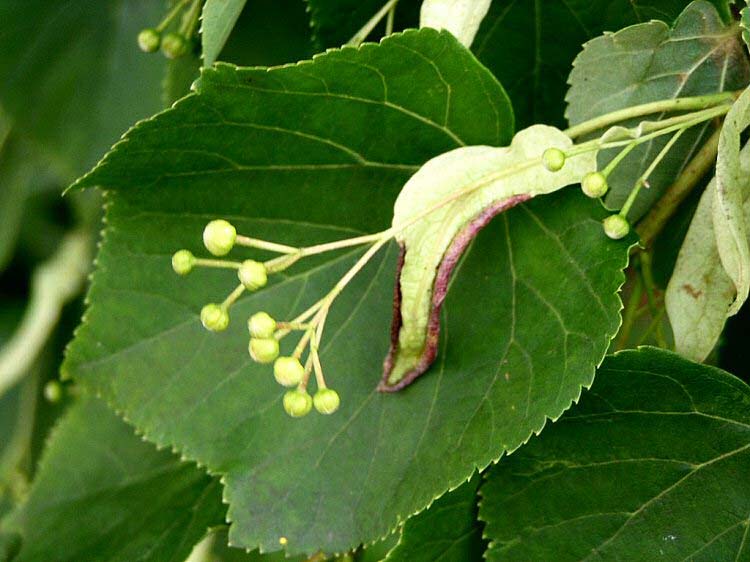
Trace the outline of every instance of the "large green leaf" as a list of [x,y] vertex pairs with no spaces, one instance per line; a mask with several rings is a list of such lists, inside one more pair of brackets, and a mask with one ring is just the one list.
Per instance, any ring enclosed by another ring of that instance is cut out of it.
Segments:
[[468,482],[441,497],[428,509],[410,519],[404,524],[398,545],[390,552],[384,562],[433,562],[439,560],[445,562],[473,562],[481,559],[486,546],[483,541],[481,526],[477,521],[477,488],[482,478],[477,474]]
[[643,348],[609,357],[599,371],[593,388],[583,396],[580,403],[533,441],[491,470],[487,483],[481,489],[480,517],[487,522],[486,534],[491,540],[487,560],[654,560],[747,560],[750,555],[750,479],[750,388],[740,380],[720,370],[693,363],[668,352],[652,348]]
[[[494,0],[473,44],[473,49],[479,58],[498,78],[508,90],[514,105],[519,125],[524,126],[538,122],[560,126],[564,123],[562,111],[571,64],[585,42],[606,31],[615,31],[632,24],[656,19],[672,22],[689,0],[567,0],[563,1],[521,0]],[[716,4],[728,20],[730,0],[715,0]],[[602,72],[611,72],[615,69],[608,65],[602,65]]]
[[10,131],[7,138],[0,138],[0,272],[4,269],[11,257],[15,246],[23,215],[23,211],[30,185],[37,174],[38,167],[32,159],[33,152],[28,145]]
[[92,0],[70,1],[48,0],[14,0],[0,3],[0,20],[4,23],[0,38],[0,101],[19,129],[32,136],[54,154],[61,173],[74,176],[86,169],[137,119],[150,115],[161,107],[160,84],[165,66],[165,57],[143,54],[136,46],[136,35],[141,28],[156,25],[167,5],[159,0]]
[[[687,7],[671,29],[667,24],[657,21],[632,26],[613,34],[606,34],[587,43],[575,62],[570,77],[571,88],[567,96],[568,106],[566,114],[571,124],[575,125],[609,112],[652,101],[735,90],[746,85],[750,71],[736,26],[726,26],[713,6],[705,0],[696,0]],[[689,131],[681,137],[649,178],[649,189],[642,191],[628,216],[634,220],[643,215],[659,197],[700,147],[700,142],[711,125],[707,123]],[[621,207],[637,180],[670,138],[663,136],[638,147],[619,165],[609,178],[611,189],[606,198],[607,205],[616,208]],[[604,164],[617,154],[620,148],[600,153],[600,163]]]
[[336,415],[290,419],[281,408],[281,391],[266,368],[253,364],[247,354],[246,317],[260,308],[282,318],[302,309],[328,290],[361,253],[357,250],[304,262],[236,303],[229,331],[217,336],[204,331],[197,317],[202,305],[230,291],[237,281],[227,272],[201,270],[182,280],[170,269],[170,254],[182,246],[198,252],[203,224],[216,216],[232,219],[239,231],[299,246],[382,229],[390,224],[393,203],[404,181],[425,161],[462,143],[496,145],[509,142],[511,113],[502,88],[451,35],[427,29],[393,36],[379,44],[331,52],[299,65],[270,69],[238,69],[224,65],[205,71],[196,93],[155,118],[136,127],[80,186],[101,185],[109,189],[107,223],[85,320],[68,355],[64,371],[111,400],[153,442],[174,447],[224,477],[233,545],[274,550],[283,536],[291,553],[344,550],[384,535],[439,496],[526,439],[564,411],[591,379],[619,323],[619,288],[630,242],[609,240],[601,231],[602,207],[571,188],[517,208],[483,231],[461,266],[445,305],[440,357],[432,371],[405,391],[389,396],[375,391],[388,345],[397,247],[392,243],[348,285],[331,311],[321,353],[328,379],[343,397]]
[[99,400],[85,397],[71,408],[51,436],[39,470],[27,500],[3,522],[3,531],[20,535],[20,551],[13,562],[88,561],[128,561],[182,562],[210,526],[222,523],[225,509],[221,502],[221,486],[195,467],[181,461],[168,451],[156,451],[152,445],[144,442]]

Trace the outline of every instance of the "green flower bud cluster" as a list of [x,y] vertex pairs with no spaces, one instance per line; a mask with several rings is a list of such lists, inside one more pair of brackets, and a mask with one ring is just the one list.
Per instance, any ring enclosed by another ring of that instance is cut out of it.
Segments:
[[[140,31],[137,37],[138,46],[144,53],[156,53],[161,46],[162,53],[168,58],[173,59],[185,56],[192,50],[197,31],[203,0],[176,0],[171,9],[157,26],[152,28],[146,28]],[[179,19],[178,16],[184,12],[181,23],[175,30],[167,31],[170,26]],[[185,8],[190,5],[186,12]]]
[[283,337],[281,331],[276,328],[288,328],[287,324],[279,323],[266,312],[257,312],[251,316],[248,322],[248,327],[251,337],[249,347],[250,354],[253,360],[262,364],[273,363],[273,375],[277,383],[284,387],[292,389],[285,393],[283,400],[283,406],[288,415],[295,417],[302,417],[308,414],[313,407],[322,414],[332,414],[339,408],[339,395],[333,390],[321,385],[313,398],[308,394],[307,389],[311,368],[303,366],[297,352],[290,356],[279,356],[279,337]]
[[[338,393],[326,387],[317,353],[317,348],[321,330],[316,330],[317,323],[323,321],[321,301],[301,317],[291,322],[277,322],[268,312],[257,312],[249,317],[247,324],[249,333],[248,352],[252,359],[259,364],[273,364],[273,374],[276,381],[282,386],[289,389],[282,400],[285,411],[292,417],[302,417],[314,409],[323,414],[331,414],[338,409],[340,401]],[[196,257],[189,249],[178,250],[172,257],[171,263],[174,272],[181,276],[187,276],[197,267],[236,269],[239,285],[223,302],[206,304],[200,311],[201,324],[209,331],[220,332],[228,328],[230,321],[229,309],[245,291],[256,291],[267,285],[269,274],[280,271],[293,264],[300,256],[303,250],[292,247],[240,236],[232,224],[223,219],[211,220],[205,227],[202,236],[203,245],[210,254],[218,258],[226,256],[238,245],[282,253],[287,255],[264,262],[248,259],[239,262],[220,259],[207,259]],[[280,357],[280,341],[292,331],[302,331],[304,334],[293,354]],[[314,370],[318,388],[314,396],[310,396],[306,388]],[[299,360],[308,346],[310,351],[305,365]],[[313,322],[304,322],[314,314]]]

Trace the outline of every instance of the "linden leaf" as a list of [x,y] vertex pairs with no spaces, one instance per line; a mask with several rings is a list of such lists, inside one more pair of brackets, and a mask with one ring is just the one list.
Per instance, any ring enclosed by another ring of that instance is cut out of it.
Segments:
[[[630,106],[658,100],[715,93],[744,87],[750,77],[750,69],[735,26],[725,25],[715,8],[706,0],[696,0],[687,7],[671,28],[664,22],[656,21],[635,25],[613,33],[607,33],[587,43],[576,59],[569,80],[571,86],[567,96],[568,107],[565,114],[572,125]],[[628,217],[635,221],[650,208],[701,146],[701,140],[712,125],[708,123],[691,129],[681,136],[665,158],[649,177],[649,189],[641,191]],[[663,136],[636,147],[609,177],[610,190],[605,200],[608,206],[620,209],[636,181],[668,141],[669,136]],[[602,167],[618,153],[620,148],[600,152],[599,159]]]
[[66,177],[74,177],[95,163],[99,156],[135,121],[161,109],[160,85],[166,65],[165,57],[148,55],[139,51],[135,40],[139,30],[156,24],[164,13],[165,2],[134,0],[103,0],[83,2],[61,2],[57,0],[25,0],[0,3],[0,21],[4,22],[0,39],[0,102],[11,116],[16,126],[52,153],[59,170]]
[[[494,0],[480,28],[472,47],[476,55],[498,78],[506,87],[513,103],[519,125],[524,127],[534,123],[544,123],[564,127],[563,108],[567,85],[566,80],[572,63],[584,43],[606,31],[614,31],[630,25],[655,19],[672,22],[684,7],[689,4],[689,0],[568,0],[557,2],[506,0]],[[726,22],[732,20],[728,5],[734,0],[714,0]],[[613,71],[613,67],[603,66],[602,71]]]
[[11,258],[22,223],[24,209],[28,194],[33,186],[45,172],[44,166],[40,164],[38,154],[8,125],[6,130],[0,113],[0,272],[4,269]]
[[[451,274],[463,251],[479,230],[497,214],[536,195],[552,192],[579,181],[585,174],[596,170],[596,153],[591,151],[568,158],[561,170],[552,172],[543,166],[542,155],[546,149],[568,150],[574,145],[567,136],[553,127],[536,125],[517,133],[509,147],[498,148],[483,146],[462,147],[429,160],[406,184],[395,202],[392,228],[401,230],[395,235],[403,254],[399,262],[399,297],[394,311],[393,342],[382,389],[399,389],[412,381],[429,367],[436,354],[439,335],[439,313]],[[428,209],[474,186],[475,190],[442,206],[416,222]]]
[[[410,176],[429,159],[465,144],[500,146],[510,142],[512,115],[502,87],[449,33],[426,29],[395,35],[378,44],[332,51],[301,64],[269,69],[240,69],[221,64],[204,71],[196,92],[154,118],[138,124],[79,186],[102,185],[107,191],[107,226],[89,296],[90,305],[62,370],[115,404],[151,441],[175,448],[223,477],[232,545],[274,551],[284,543],[289,554],[343,551],[386,535],[413,514],[540,430],[548,418],[556,419],[589,383],[620,323],[618,291],[632,240],[614,241],[603,235],[600,222],[608,212],[573,188],[545,196],[511,210],[483,230],[465,256],[444,305],[440,359],[431,371],[404,392],[386,395],[375,390],[388,346],[397,244],[389,244],[347,286],[330,310],[320,351],[328,382],[341,395],[341,407],[334,415],[291,419],[281,409],[282,392],[268,367],[253,363],[247,353],[247,317],[263,309],[276,318],[290,318],[329,291],[363,252],[350,250],[303,260],[256,292],[243,295],[233,306],[227,332],[210,334],[199,324],[200,307],[228,293],[238,283],[232,272],[200,269],[181,279],[171,270],[170,257],[180,247],[201,254],[201,230],[210,219],[229,218],[240,233],[300,246],[385,230],[391,222],[394,200]],[[295,342],[282,341],[287,354]]]
[[404,524],[399,542],[382,562],[433,562],[439,560],[455,562],[471,562],[482,559],[485,548],[480,525],[477,521],[477,489],[482,479],[477,474],[470,481],[447,493],[433,503],[428,509],[413,517]]
[[481,490],[480,518],[486,522],[485,533],[491,542],[485,558],[490,561],[551,560],[563,562],[586,560],[689,560],[693,561],[746,560],[750,554],[748,535],[750,509],[750,405],[750,388],[742,381],[724,371],[690,362],[670,352],[651,348],[642,348],[608,357],[598,372],[593,388],[553,426],[491,470]]
[[209,528],[222,523],[226,507],[222,505],[220,484],[195,467],[181,461],[168,451],[158,451],[139,437],[98,399],[84,397],[70,409],[52,433],[27,499],[3,521],[3,532],[20,535],[20,549],[13,562],[74,562],[123,561],[182,562]]

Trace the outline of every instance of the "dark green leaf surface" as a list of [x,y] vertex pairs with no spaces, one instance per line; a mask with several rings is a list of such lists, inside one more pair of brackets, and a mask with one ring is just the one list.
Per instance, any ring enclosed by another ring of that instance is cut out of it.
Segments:
[[750,559],[750,408],[750,387],[723,371],[691,362],[668,352],[649,347],[610,356],[598,372],[595,384],[572,409],[542,435],[492,469],[481,491],[480,517],[487,522],[485,533],[492,541],[486,558],[491,561],[557,560],[666,560],[715,561]]
[[200,270],[183,279],[171,272],[170,254],[183,246],[199,254],[202,227],[213,217],[229,218],[241,232],[300,246],[380,230],[390,224],[393,201],[407,178],[427,159],[464,143],[496,145],[509,142],[511,116],[502,88],[449,34],[423,30],[394,36],[377,45],[331,52],[308,63],[266,71],[219,66],[204,73],[197,93],[149,122],[141,123],[80,186],[102,185],[110,189],[105,239],[89,298],[91,305],[63,369],[122,409],[150,440],[174,447],[224,476],[233,545],[276,550],[284,536],[290,552],[341,551],[386,535],[405,519],[542,428],[547,418],[557,418],[589,383],[619,323],[619,289],[629,241],[614,242],[602,235],[600,222],[606,211],[571,188],[515,209],[483,231],[461,266],[446,303],[440,356],[433,370],[403,392],[387,396],[376,391],[389,341],[396,248],[391,244],[363,270],[334,304],[323,341],[322,358],[329,383],[341,393],[342,407],[335,415],[290,419],[281,408],[281,391],[267,368],[252,363],[247,355],[246,317],[261,309],[283,319],[303,309],[327,291],[355,260],[360,250],[314,259],[272,279],[268,286],[237,301],[229,331],[216,336],[203,330],[197,317],[202,304],[222,298],[237,282],[230,272]]
[[[689,2],[688,0],[576,0],[554,1],[532,0],[494,0],[488,13],[472,46],[479,59],[494,73],[506,88],[513,102],[519,126],[525,126],[539,122],[560,126],[564,125],[563,112],[564,98],[572,62],[580,50],[582,44],[605,31],[616,31],[629,25],[654,19],[671,22]],[[715,0],[716,4],[727,20],[729,16],[728,4],[732,0]],[[602,65],[603,73],[615,70],[609,65]]]
[[38,165],[32,158],[33,153],[28,145],[12,132],[9,132],[6,138],[0,138],[0,271],[4,270],[12,255],[17,240],[27,196],[33,180],[38,174]]
[[156,451],[152,445],[143,441],[99,400],[85,398],[72,407],[52,434],[28,499],[2,523],[4,532],[21,535],[21,550],[13,562],[72,562],[123,561],[182,562],[205,533],[208,527],[222,523],[225,509],[221,502],[221,486],[194,466],[181,461],[168,451]]
[[[196,549],[201,550],[205,553],[201,559],[196,553],[196,562],[308,562],[306,557],[301,557],[287,558],[283,551],[262,554],[255,550],[248,553],[245,549],[228,547],[228,537],[226,528],[221,528],[213,532],[207,539],[210,544],[202,544]],[[186,562],[193,562],[189,560]]]
[[[698,0],[690,5],[681,15],[671,30],[666,23],[656,21],[632,26],[614,34],[606,34],[587,43],[575,62],[570,78],[571,87],[567,96],[568,106],[566,114],[572,125],[626,107],[658,100],[715,93],[744,87],[750,76],[747,60],[736,26],[725,26],[715,8],[706,0]],[[683,135],[649,178],[649,188],[640,193],[629,215],[632,221],[642,216],[661,195],[700,147],[700,140],[712,125],[708,123],[694,128]],[[668,141],[669,136],[665,135],[638,147],[619,165],[609,178],[611,188],[605,200],[610,207],[620,208],[637,180]],[[605,165],[620,149],[600,153],[600,162]],[[648,118],[655,120],[659,115]]]
[[474,562],[481,559],[486,546],[482,539],[481,524],[477,522],[477,488],[482,478],[477,474],[468,482],[438,499],[426,510],[408,520],[403,527],[399,543],[388,555],[384,562]]
[[73,177],[91,166],[132,123],[155,112],[161,107],[160,86],[165,66],[164,56],[142,54],[135,43],[140,28],[156,25],[165,10],[165,4],[157,0],[13,0],[0,3],[0,20],[4,24],[0,37],[0,101],[18,127],[38,141],[54,155],[61,173]]
[[[14,466],[18,456],[13,449],[15,442],[14,436],[18,431],[20,415],[25,400],[29,400],[28,395],[34,393],[34,389],[29,387],[36,386],[32,380],[28,385],[17,385],[0,395],[0,519],[13,506],[15,499],[14,488],[17,466]],[[22,313],[22,305],[6,298],[0,311],[0,350],[8,342],[17,326]],[[3,549],[0,545],[0,560],[5,560],[2,556]],[[0,537],[4,534],[0,523]]]

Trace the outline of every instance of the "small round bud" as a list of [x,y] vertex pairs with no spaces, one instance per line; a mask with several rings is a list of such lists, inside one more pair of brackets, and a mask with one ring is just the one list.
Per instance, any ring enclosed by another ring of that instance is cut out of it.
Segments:
[[585,175],[582,180],[581,185],[582,190],[585,195],[591,198],[599,198],[605,195],[608,190],[608,185],[606,177],[600,172],[590,172]]
[[251,338],[249,345],[249,354],[254,361],[258,363],[265,364],[273,362],[279,356],[279,342],[274,338]]
[[549,148],[544,151],[542,157],[543,165],[548,171],[555,172],[561,170],[565,163],[565,153],[559,149],[555,148]]
[[57,403],[62,399],[63,393],[62,387],[60,383],[56,380],[51,380],[45,384],[43,392],[46,400],[51,403]]
[[163,37],[161,44],[162,51],[168,58],[173,59],[184,56],[188,51],[188,42],[184,36],[178,33],[170,32]]
[[313,399],[305,390],[295,389],[285,393],[283,399],[283,406],[286,413],[292,417],[302,417],[306,415],[311,411],[313,404]]
[[274,379],[281,385],[287,387],[293,387],[299,385],[304,376],[304,368],[298,359],[294,357],[278,357],[274,364]]
[[219,219],[209,222],[206,226],[203,232],[203,241],[205,246],[212,255],[219,256],[223,256],[229,253],[235,244],[236,236],[236,229],[227,221]]
[[155,29],[152,28],[142,29],[138,35],[137,41],[140,49],[147,53],[152,53],[158,51],[161,41],[161,34]]
[[630,230],[630,226],[626,218],[619,214],[615,214],[604,219],[603,224],[604,230],[607,236],[613,239],[620,239],[626,236]]
[[326,388],[318,390],[314,396],[313,400],[315,408],[320,414],[332,414],[339,408],[340,400],[338,393],[332,389]]
[[238,277],[241,283],[250,291],[254,291],[266,285],[267,281],[267,272],[266,268],[262,263],[252,260],[245,260],[242,263],[238,271]]
[[191,272],[195,264],[195,257],[189,250],[180,250],[172,256],[172,268],[178,275],[185,276]]
[[251,337],[256,338],[271,338],[276,330],[276,322],[267,312],[258,312],[251,316],[248,321],[248,327]]
[[202,308],[200,316],[202,324],[207,330],[217,332],[225,330],[228,326],[229,322],[229,316],[227,311],[221,306],[218,304],[212,303],[206,305]]

